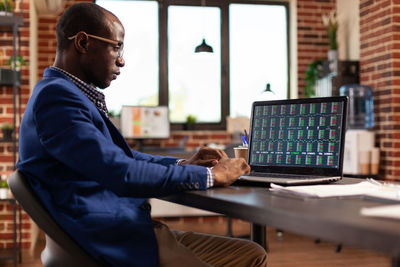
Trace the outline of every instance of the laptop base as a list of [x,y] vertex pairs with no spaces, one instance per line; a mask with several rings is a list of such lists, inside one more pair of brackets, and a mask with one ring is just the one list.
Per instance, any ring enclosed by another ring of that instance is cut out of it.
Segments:
[[254,183],[259,183],[268,184],[272,183],[280,185],[304,185],[315,184],[330,183],[338,181],[342,179],[342,177],[341,176],[329,177],[325,177],[309,179],[305,179],[297,178],[293,179],[283,178],[279,178],[271,177],[273,178],[254,176],[244,175],[240,177],[239,177],[238,181],[241,182],[246,182],[246,181]]

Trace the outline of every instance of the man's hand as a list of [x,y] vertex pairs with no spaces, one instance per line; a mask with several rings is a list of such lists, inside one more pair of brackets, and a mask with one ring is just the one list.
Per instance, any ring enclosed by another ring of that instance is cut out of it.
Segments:
[[214,186],[227,186],[231,184],[236,181],[238,177],[244,174],[248,174],[250,171],[250,167],[243,158],[223,158],[219,160],[218,164],[213,167],[212,171],[214,175]]
[[228,157],[224,151],[207,147],[202,147],[198,152],[193,155],[190,159],[182,161],[180,164],[183,165],[187,164],[198,165],[208,167],[212,167],[216,165],[220,159],[224,158],[228,158]]

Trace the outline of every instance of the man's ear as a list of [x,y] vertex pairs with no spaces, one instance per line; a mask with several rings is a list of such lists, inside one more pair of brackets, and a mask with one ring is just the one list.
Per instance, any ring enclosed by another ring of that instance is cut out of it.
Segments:
[[88,50],[86,42],[87,44],[87,42],[83,40],[82,40],[80,44],[82,48],[84,48],[87,52]]
[[75,48],[79,53],[83,54],[87,53],[88,49],[88,37],[85,33],[81,32],[79,32],[76,37],[74,43]]

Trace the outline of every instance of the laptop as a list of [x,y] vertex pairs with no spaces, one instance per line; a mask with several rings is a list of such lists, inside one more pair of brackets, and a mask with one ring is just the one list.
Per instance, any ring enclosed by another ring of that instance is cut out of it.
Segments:
[[247,161],[251,168],[251,174],[240,176],[238,182],[244,181],[270,183],[285,185],[299,185],[325,183],[337,181],[342,178],[344,147],[348,100],[346,96],[333,97],[313,98],[266,101],[257,101],[253,103],[252,108],[250,127],[249,148]]

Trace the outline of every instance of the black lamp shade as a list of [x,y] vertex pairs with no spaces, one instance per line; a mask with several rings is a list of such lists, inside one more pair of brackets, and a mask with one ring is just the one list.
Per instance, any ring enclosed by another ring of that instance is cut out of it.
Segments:
[[214,53],[213,52],[213,48],[206,43],[205,39],[203,39],[201,44],[195,48],[195,53],[204,52]]

